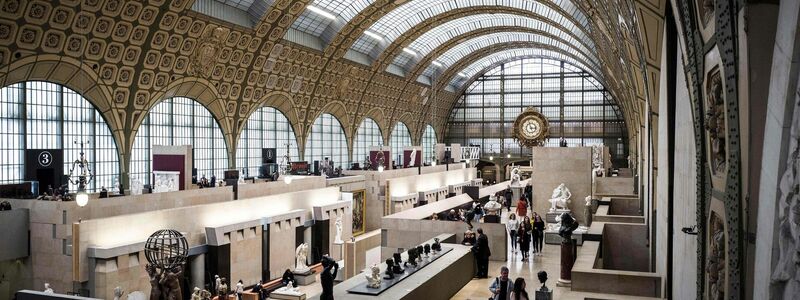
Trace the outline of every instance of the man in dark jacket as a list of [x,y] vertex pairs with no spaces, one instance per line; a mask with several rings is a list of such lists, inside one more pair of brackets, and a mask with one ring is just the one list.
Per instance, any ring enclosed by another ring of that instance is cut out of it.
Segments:
[[506,201],[506,207],[510,212],[510,207],[514,206],[513,200],[513,193],[510,186],[508,186],[504,193],[504,194]]
[[473,246],[472,250],[476,258],[477,270],[476,278],[488,278],[488,260],[491,255],[491,252],[489,248],[488,238],[483,232],[482,228],[478,228],[476,231],[478,235],[476,242]]

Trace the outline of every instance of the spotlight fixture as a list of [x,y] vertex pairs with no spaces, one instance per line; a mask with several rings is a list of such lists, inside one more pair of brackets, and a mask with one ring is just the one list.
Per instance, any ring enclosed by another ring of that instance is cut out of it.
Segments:
[[283,181],[284,179],[284,181],[287,185],[291,183],[293,179],[291,175],[285,175]]
[[309,10],[321,16],[332,20],[336,20],[337,17],[334,15],[322,9],[312,5],[308,5],[307,8]]
[[507,154],[507,158],[511,158],[511,154],[509,154],[511,153]]
[[489,159],[491,161],[493,161],[493,156],[490,156]]

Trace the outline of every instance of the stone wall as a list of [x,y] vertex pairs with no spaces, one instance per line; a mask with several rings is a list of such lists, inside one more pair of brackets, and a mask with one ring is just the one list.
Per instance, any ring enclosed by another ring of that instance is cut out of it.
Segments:
[[591,147],[533,147],[533,153],[532,174],[530,182],[533,188],[534,210],[542,216],[552,207],[549,201],[553,191],[560,183],[564,183],[570,190],[572,195],[569,207],[579,223],[585,224],[584,209],[584,198],[591,194]]
[[647,234],[647,226],[643,225],[605,223],[602,241],[602,249],[603,269],[644,272],[650,272],[649,252]]
[[262,259],[262,233],[263,231],[261,226],[257,226],[238,230],[231,233],[230,250],[230,278],[228,278],[231,284],[235,285],[238,280],[242,280],[245,286],[256,284],[261,279]]
[[599,177],[595,178],[596,182],[596,195],[634,195],[634,182],[633,178],[629,177]]

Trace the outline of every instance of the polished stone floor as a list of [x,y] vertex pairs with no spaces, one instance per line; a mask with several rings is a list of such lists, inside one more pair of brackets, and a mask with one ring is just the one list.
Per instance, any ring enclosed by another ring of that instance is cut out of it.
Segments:
[[[465,286],[455,295],[450,299],[467,300],[486,300],[491,294],[488,289],[495,277],[499,275],[500,268],[504,265],[510,269],[509,277],[513,280],[521,276],[526,280],[528,294],[533,299],[535,290],[541,286],[537,278],[537,273],[542,270],[548,272],[547,286],[554,291],[553,299],[653,299],[655,298],[637,297],[620,295],[579,292],[572,291],[568,288],[556,287],[556,283],[560,270],[560,247],[556,245],[544,245],[542,256],[531,256],[528,262],[522,262],[519,254],[508,254],[508,262],[489,261],[489,279],[474,279]],[[310,296],[318,296],[321,291],[319,283],[319,277],[317,274],[317,283],[300,287],[300,290]],[[507,212],[504,211],[502,215],[503,223],[507,218]],[[508,248],[510,253],[511,246],[509,244]]]

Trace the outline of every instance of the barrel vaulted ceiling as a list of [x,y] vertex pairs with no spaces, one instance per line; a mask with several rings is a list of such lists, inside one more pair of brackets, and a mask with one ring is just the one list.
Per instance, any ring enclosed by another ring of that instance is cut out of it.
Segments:
[[135,133],[149,109],[162,99],[175,95],[190,96],[205,105],[219,121],[233,162],[233,147],[250,114],[262,105],[274,106],[285,114],[297,133],[301,152],[311,124],[321,113],[333,113],[345,127],[345,133],[351,140],[363,118],[375,119],[386,136],[395,122],[402,121],[411,129],[413,142],[417,144],[426,124],[433,125],[439,138],[443,138],[448,116],[460,93],[481,74],[496,64],[526,57],[545,57],[564,60],[591,73],[610,90],[623,111],[632,141],[656,100],[665,0],[158,0],[136,1],[106,0],[5,0],[0,3],[0,84],[5,85],[26,80],[47,80],[65,84],[79,92],[96,105],[109,122],[123,158],[129,159]]

